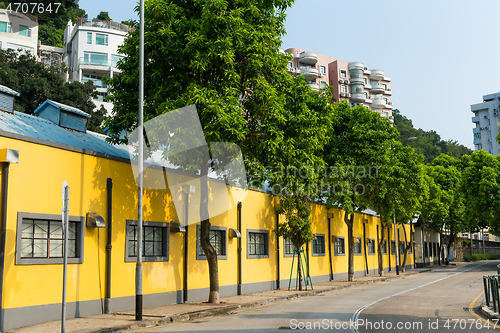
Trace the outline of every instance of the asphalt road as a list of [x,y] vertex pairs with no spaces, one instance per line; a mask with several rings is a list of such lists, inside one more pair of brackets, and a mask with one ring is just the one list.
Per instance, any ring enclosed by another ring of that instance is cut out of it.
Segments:
[[355,332],[475,332],[500,331],[500,323],[494,328],[495,322],[489,322],[474,311],[484,298],[483,292],[482,275],[496,274],[496,266],[500,261],[489,261],[454,267],[436,269],[432,271],[382,283],[361,286],[357,288],[340,290],[324,294],[241,311],[227,315],[214,317],[133,332],[284,332],[292,330],[315,331]]

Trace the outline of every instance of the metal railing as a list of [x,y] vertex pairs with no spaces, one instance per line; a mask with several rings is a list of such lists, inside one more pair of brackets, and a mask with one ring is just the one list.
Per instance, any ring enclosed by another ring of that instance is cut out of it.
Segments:
[[486,306],[491,307],[492,306],[495,313],[500,313],[500,288],[499,290],[500,282],[500,263],[497,267],[497,274],[495,275],[483,276],[483,283],[485,298]]
[[79,60],[78,64],[81,65],[87,65],[106,66],[117,67],[117,64],[119,60],[97,59],[89,59],[84,57],[80,57]]
[[110,29],[120,31],[127,32],[132,31],[136,28],[118,22],[112,21],[108,21],[96,20],[88,21],[86,17],[85,19],[84,17],[82,18],[78,18],[77,21],[77,25],[79,26],[83,26],[94,27]]

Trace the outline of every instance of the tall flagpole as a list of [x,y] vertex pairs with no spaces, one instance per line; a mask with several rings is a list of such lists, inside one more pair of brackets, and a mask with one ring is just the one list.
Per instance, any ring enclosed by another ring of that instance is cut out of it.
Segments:
[[142,317],[143,299],[142,301],[143,293],[142,287],[143,281],[142,252],[142,234],[143,216],[142,212],[143,208],[143,163],[144,149],[143,126],[143,110],[144,88],[144,0],[140,0],[140,28],[139,51],[139,126],[138,130],[139,136],[138,176],[138,212],[137,235],[137,253],[136,276],[136,311],[135,316],[137,321],[141,321]]

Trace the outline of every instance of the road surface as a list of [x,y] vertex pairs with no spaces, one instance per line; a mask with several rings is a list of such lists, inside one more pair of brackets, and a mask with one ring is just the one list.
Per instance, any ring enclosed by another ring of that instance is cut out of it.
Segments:
[[483,275],[496,274],[496,266],[500,261],[487,261],[445,268],[436,268],[432,271],[386,282],[360,286],[360,287],[335,291],[323,294],[241,311],[231,314],[164,326],[152,329],[140,330],[134,332],[273,332],[284,332],[292,330],[311,331],[362,332],[500,332],[500,323],[494,328],[495,323],[485,319],[474,311],[484,298],[482,279]]

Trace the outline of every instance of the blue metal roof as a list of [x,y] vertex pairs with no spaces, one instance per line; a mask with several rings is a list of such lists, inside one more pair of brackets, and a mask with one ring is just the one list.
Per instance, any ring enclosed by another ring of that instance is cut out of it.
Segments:
[[80,115],[85,117],[89,119],[90,115],[76,108],[57,102],[48,99],[40,105],[34,112],[36,115],[40,112],[45,108],[47,104],[50,104],[59,109],[60,109]]
[[0,85],[0,92],[2,92],[15,96],[19,96],[20,94],[12,89],[2,85]]
[[0,112],[0,136],[3,131],[28,137],[66,145],[89,150],[122,158],[129,159],[129,153],[126,145],[114,145],[110,144],[105,141],[106,136],[89,131],[86,133],[70,130],[60,127],[52,122],[44,119],[15,111],[14,114],[4,112]]

